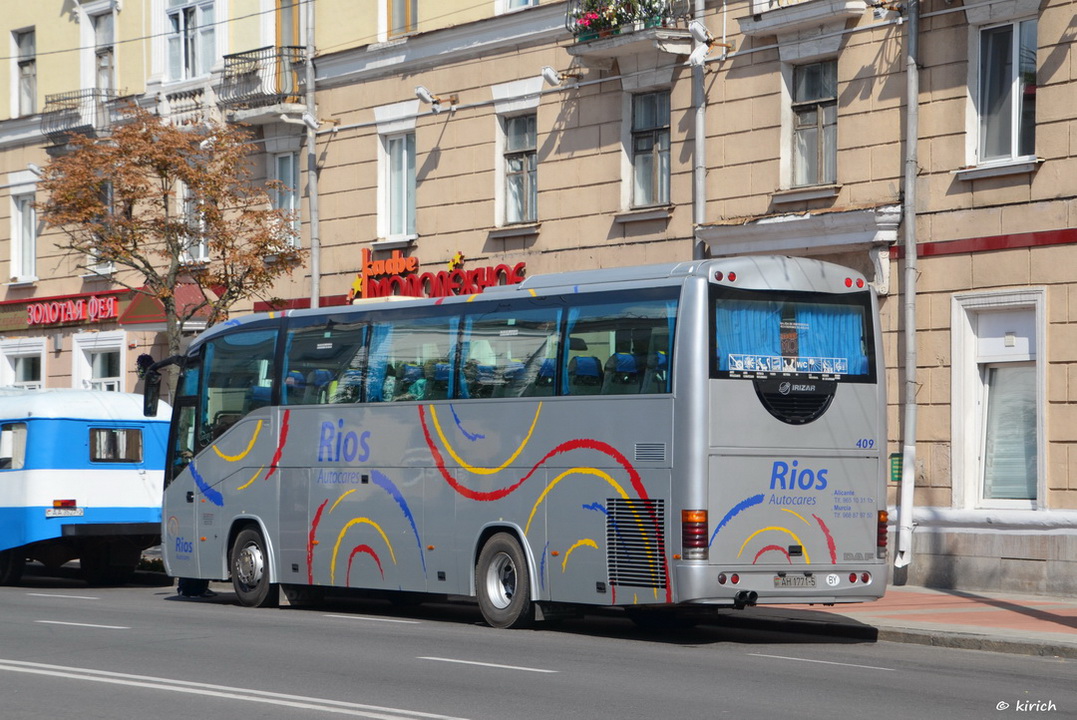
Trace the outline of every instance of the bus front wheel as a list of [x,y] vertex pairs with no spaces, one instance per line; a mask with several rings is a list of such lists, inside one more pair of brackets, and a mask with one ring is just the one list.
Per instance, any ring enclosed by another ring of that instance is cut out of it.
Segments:
[[247,528],[238,533],[232,547],[230,564],[233,586],[240,604],[247,607],[275,607],[279,601],[279,587],[269,582],[268,554],[263,536],[257,529]]
[[499,533],[492,536],[483,547],[476,564],[476,592],[481,613],[489,625],[496,628],[518,628],[530,626],[534,620],[534,606],[530,597],[530,579],[526,558],[518,541],[509,533]]

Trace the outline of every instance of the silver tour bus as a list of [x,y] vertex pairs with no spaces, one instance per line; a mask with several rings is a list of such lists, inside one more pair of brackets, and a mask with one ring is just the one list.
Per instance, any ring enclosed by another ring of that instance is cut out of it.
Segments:
[[876,296],[861,274],[811,259],[759,256],[537,276],[467,297],[400,301],[251,315],[210,328],[183,355],[160,361],[148,373],[147,405],[155,406],[162,367],[179,365],[163,503],[163,556],[170,575],[231,581],[243,606],[274,606],[282,588],[293,603],[317,599],[330,588],[474,597],[490,626],[518,627],[580,605],[618,606],[629,610],[871,601],[882,596],[886,585],[885,402]]

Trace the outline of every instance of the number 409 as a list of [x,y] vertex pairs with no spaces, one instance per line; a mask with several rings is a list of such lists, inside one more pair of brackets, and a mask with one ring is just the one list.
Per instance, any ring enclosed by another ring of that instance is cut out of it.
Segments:
[[857,440],[856,447],[863,449],[870,449],[874,447],[875,441],[873,438],[862,438]]

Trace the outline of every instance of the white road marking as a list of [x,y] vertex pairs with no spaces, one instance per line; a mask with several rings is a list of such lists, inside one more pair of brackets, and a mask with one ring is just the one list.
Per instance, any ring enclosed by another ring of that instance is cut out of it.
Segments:
[[811,659],[755,653],[749,653],[749,655],[759,657],[777,659],[833,665],[884,671],[896,671],[896,668],[890,668],[873,666]]
[[25,595],[32,597],[43,597],[68,599],[91,600],[99,600],[101,597],[93,596],[72,595],[55,593],[37,593],[29,592]]
[[12,660],[0,659],[0,672],[13,672],[34,674],[85,681],[212,697],[296,708],[378,720],[467,720],[451,716],[318,698],[242,688],[192,682],[159,677],[136,675],[76,667],[70,667]]
[[546,669],[507,665],[448,658],[422,656],[416,659],[479,666],[500,669],[505,669],[539,673],[558,673],[561,671]]
[[106,629],[132,629],[128,626],[119,626],[96,624],[83,623],[59,621],[45,620],[36,620],[35,623],[58,625]]
[[325,614],[324,617],[343,619],[353,619],[380,622],[406,624],[421,624],[421,621],[413,620],[407,620],[360,615]]

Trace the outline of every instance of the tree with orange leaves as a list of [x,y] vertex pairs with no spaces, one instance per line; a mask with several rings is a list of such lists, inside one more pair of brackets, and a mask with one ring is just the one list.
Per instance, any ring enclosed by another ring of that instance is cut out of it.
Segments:
[[[169,354],[178,354],[185,323],[197,317],[211,324],[227,318],[230,307],[243,300],[266,295],[276,280],[300,266],[304,259],[290,213],[272,208],[266,189],[274,185],[254,183],[253,149],[248,132],[234,125],[218,124],[182,127],[170,124],[137,106],[124,112],[109,135],[97,138],[74,134],[69,140],[69,151],[53,159],[44,171],[41,186],[48,196],[38,209],[47,225],[63,231],[67,238],[57,245],[75,258],[77,267],[100,274],[105,267],[115,283],[159,300],[164,309]],[[188,282],[198,289],[196,302],[177,302],[176,287]]]

